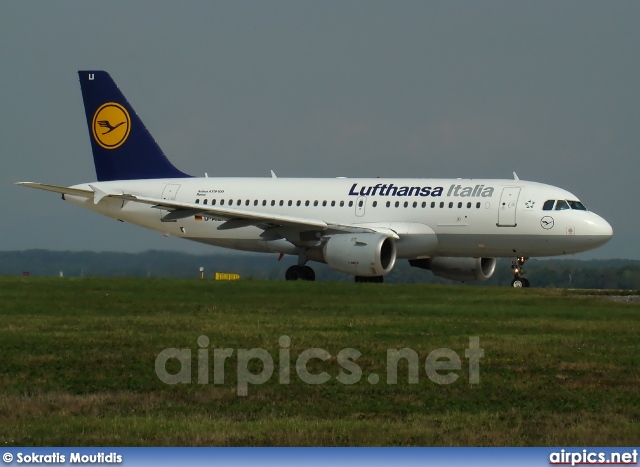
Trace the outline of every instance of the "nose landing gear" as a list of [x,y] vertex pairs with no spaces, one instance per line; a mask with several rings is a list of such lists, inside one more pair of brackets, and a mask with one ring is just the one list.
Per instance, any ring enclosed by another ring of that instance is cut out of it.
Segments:
[[529,287],[530,285],[528,280],[522,276],[524,272],[523,267],[525,263],[528,258],[522,257],[517,257],[514,261],[513,259],[511,267],[514,274],[514,278],[511,282],[511,286],[515,288]]

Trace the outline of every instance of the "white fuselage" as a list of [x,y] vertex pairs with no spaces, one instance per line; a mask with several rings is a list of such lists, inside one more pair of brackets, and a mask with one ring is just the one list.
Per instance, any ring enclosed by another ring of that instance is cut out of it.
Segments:
[[[100,182],[90,184],[108,193],[123,193],[211,206],[299,218],[321,220],[329,224],[345,224],[385,229],[398,235],[397,248],[398,258],[449,257],[529,257],[571,254],[593,249],[607,242],[612,234],[611,226],[601,217],[590,211],[573,209],[559,210],[543,210],[544,203],[549,200],[579,201],[577,197],[565,190],[540,183],[518,180],[428,179],[381,179],[247,178],[183,178]],[[218,246],[241,250],[295,254],[318,245],[320,236],[315,237],[313,232],[288,234],[285,226],[271,229],[269,225],[230,225],[226,220],[193,215],[169,222],[161,220],[168,212],[149,205],[106,198],[97,204],[90,199],[67,195],[65,199],[107,216],[174,236]],[[89,184],[81,184],[75,188],[89,189]]]

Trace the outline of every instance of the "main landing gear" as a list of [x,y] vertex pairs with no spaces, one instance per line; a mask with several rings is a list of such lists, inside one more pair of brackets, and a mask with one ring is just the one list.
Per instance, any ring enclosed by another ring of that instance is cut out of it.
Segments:
[[355,276],[355,282],[358,283],[383,283],[384,276],[375,276],[371,277],[361,276]]
[[295,265],[288,268],[285,275],[285,279],[288,281],[304,280],[307,281],[315,281],[315,272],[311,267],[302,265]]
[[525,263],[528,258],[518,257],[512,261],[512,269],[514,274],[514,278],[511,282],[511,286],[515,288],[529,287],[530,286],[529,282],[526,278],[522,277],[523,272],[523,267]]

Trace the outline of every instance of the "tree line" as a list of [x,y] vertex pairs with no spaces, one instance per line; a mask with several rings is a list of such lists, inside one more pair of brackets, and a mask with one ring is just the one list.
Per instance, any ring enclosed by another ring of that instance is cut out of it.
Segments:
[[[278,261],[278,254],[222,254],[196,255],[178,252],[149,250],[141,253],[52,251],[48,250],[0,251],[0,275],[58,276],[69,277],[142,277],[175,278],[201,278],[200,267],[204,268],[205,278],[212,279],[216,272],[240,274],[242,279],[268,280],[283,280],[286,269],[296,262],[296,258],[286,257]],[[625,289],[636,290],[640,288],[640,261],[619,259],[596,260],[549,259],[543,260],[533,259],[526,263],[526,276],[534,287],[609,289]],[[431,272],[410,267],[407,261],[399,260],[392,272],[385,277],[386,283],[451,283],[450,281],[433,276]],[[500,259],[493,275],[488,281],[472,285],[508,285],[513,277],[509,260]],[[352,277],[332,270],[323,264],[312,263],[317,280],[332,281],[353,281]]]

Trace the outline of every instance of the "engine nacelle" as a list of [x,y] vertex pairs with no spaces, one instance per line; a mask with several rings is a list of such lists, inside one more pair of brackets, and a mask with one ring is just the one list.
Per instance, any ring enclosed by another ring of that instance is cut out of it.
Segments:
[[420,260],[409,260],[412,266],[431,270],[434,275],[440,277],[452,280],[464,282],[477,281],[484,281],[488,279],[493,275],[497,262],[495,258],[468,258],[446,257],[436,257],[436,258]]
[[370,277],[384,275],[391,271],[395,263],[396,257],[396,247],[394,239],[380,234],[371,233],[357,234],[346,233],[332,236],[323,247],[324,258],[328,266],[333,269],[353,275]]

